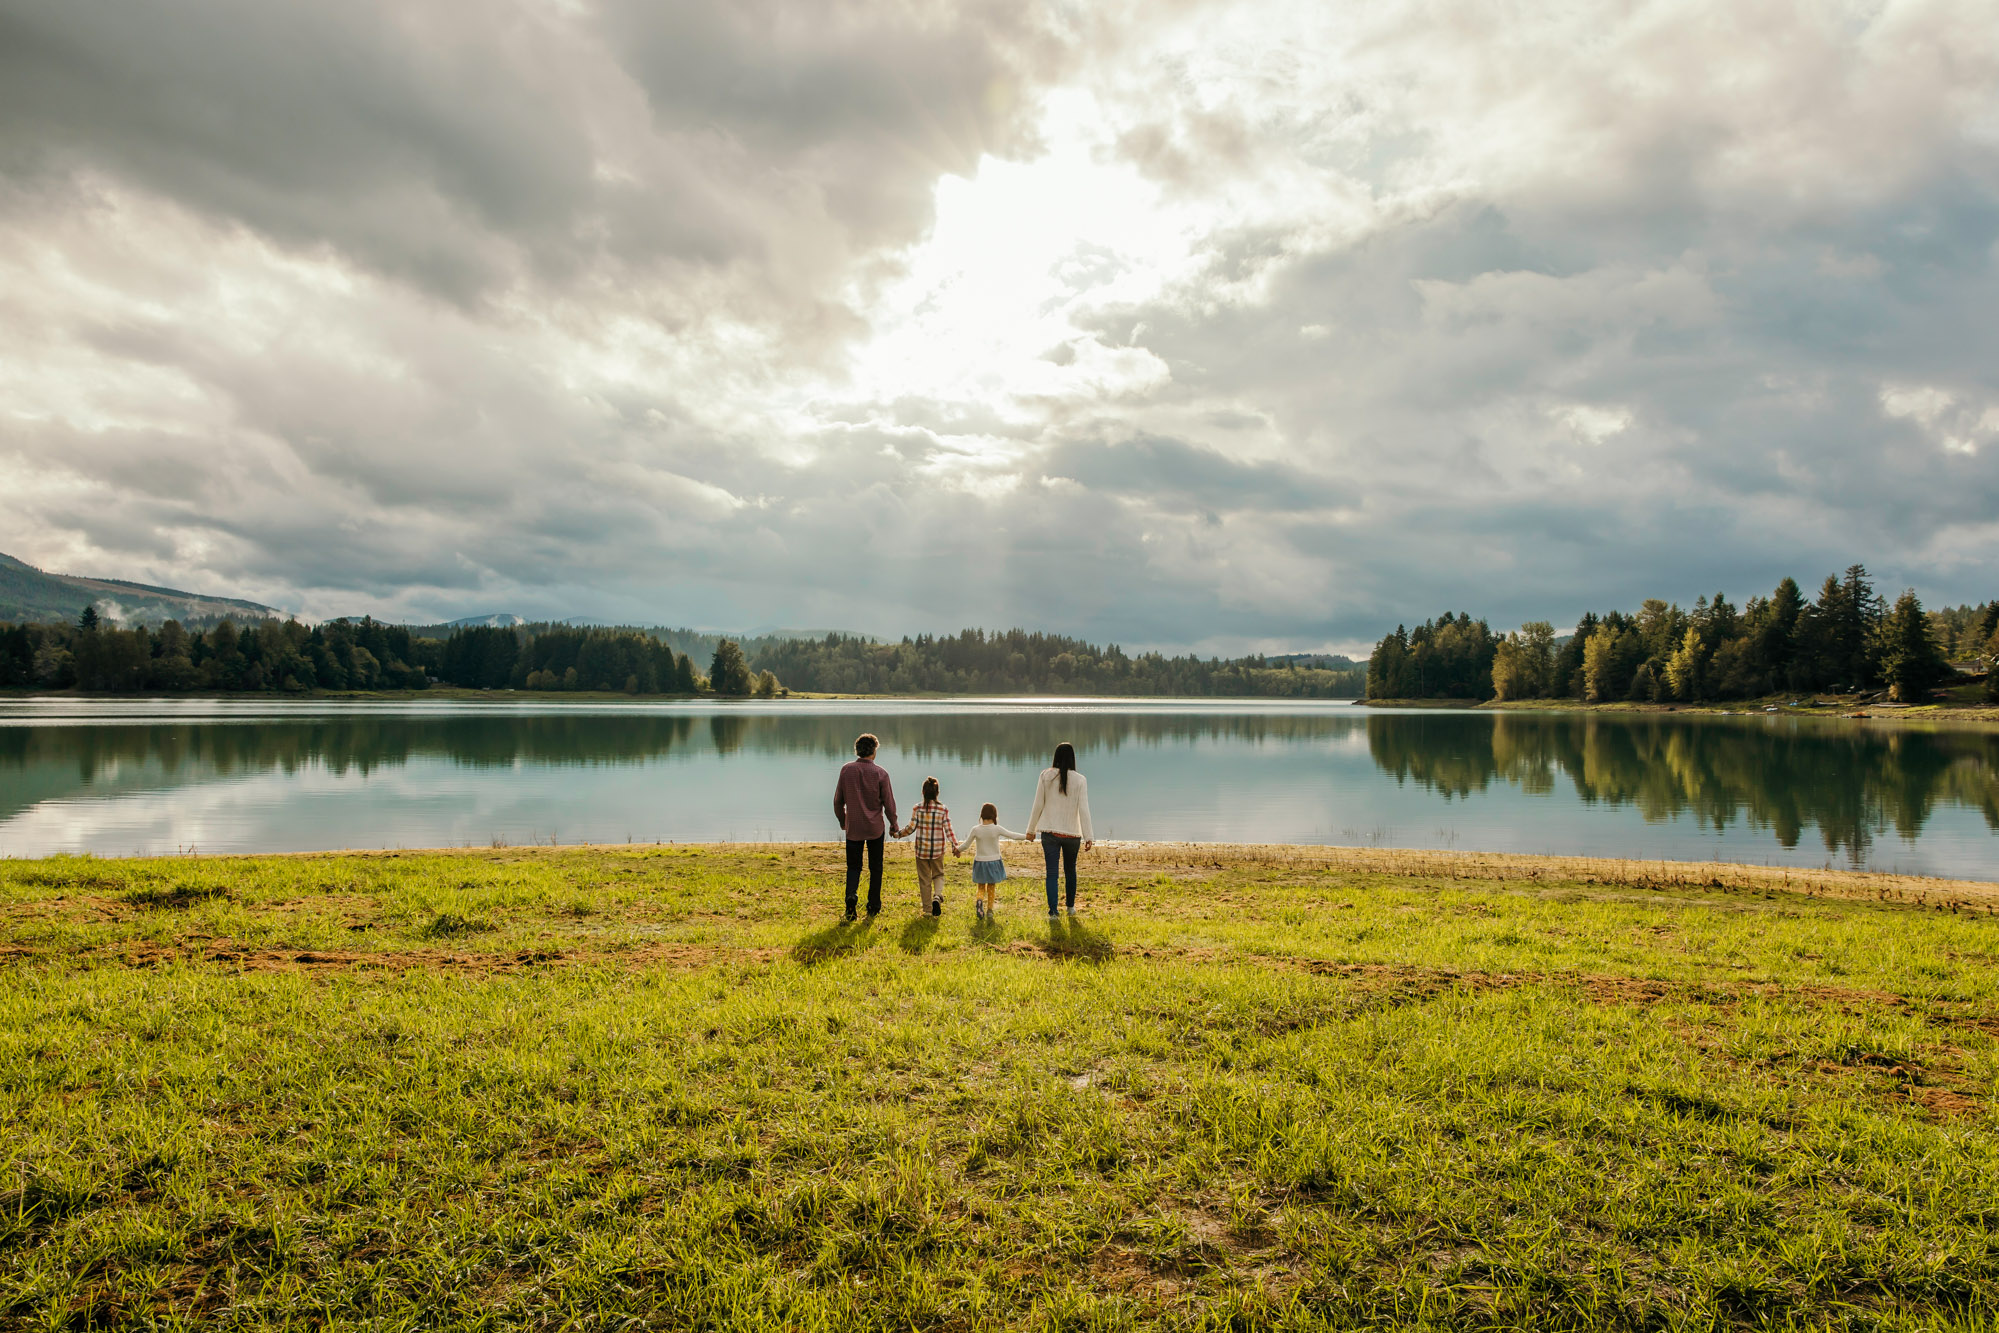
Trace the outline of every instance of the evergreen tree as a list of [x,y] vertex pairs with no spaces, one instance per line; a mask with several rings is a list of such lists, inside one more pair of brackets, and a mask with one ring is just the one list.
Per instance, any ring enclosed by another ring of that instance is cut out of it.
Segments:
[[81,632],[90,633],[97,631],[100,625],[100,616],[94,603],[83,608],[78,620],[78,628]]
[[1863,565],[1855,564],[1847,569],[1841,584],[1840,617],[1834,626],[1833,642],[1838,679],[1852,687],[1863,687],[1879,679],[1872,650],[1873,631],[1882,618],[1882,609]]
[[752,674],[739,644],[732,640],[723,639],[718,644],[712,659],[709,677],[711,690],[716,694],[739,697],[749,695],[753,685]]
[[1796,580],[1787,576],[1777,586],[1764,609],[1764,614],[1758,626],[1756,651],[1757,663],[1768,675],[1771,686],[1784,685],[1796,688],[1805,683],[1799,679],[1798,662],[1802,620],[1806,604]]
[[1584,692],[1583,675],[1583,657],[1585,646],[1599,623],[1594,612],[1583,614],[1570,638],[1557,654],[1550,692],[1557,697],[1581,698]]
[[1902,702],[1920,702],[1950,675],[1950,668],[1934,642],[1928,620],[1913,590],[1902,594],[1883,623],[1880,638],[1880,670],[1893,698]]

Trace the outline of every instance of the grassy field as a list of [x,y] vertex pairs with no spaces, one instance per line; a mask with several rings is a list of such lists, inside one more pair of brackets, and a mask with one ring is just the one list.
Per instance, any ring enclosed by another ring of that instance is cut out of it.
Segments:
[[835,848],[544,849],[188,860],[0,861],[0,1323],[10,1327],[975,1328],[1993,1328],[1999,1321],[1999,897],[1992,886],[1712,867],[1292,849],[1113,848],[1085,858],[1084,913],[1051,926],[1029,880],[1006,885],[998,924],[974,926],[961,862],[943,920],[918,919],[908,860],[892,861],[888,911],[873,924],[840,925]]

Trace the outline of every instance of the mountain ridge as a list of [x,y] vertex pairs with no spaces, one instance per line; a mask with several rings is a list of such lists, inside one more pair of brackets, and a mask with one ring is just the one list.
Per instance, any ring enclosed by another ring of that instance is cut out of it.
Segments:
[[86,606],[97,606],[100,612],[122,622],[157,624],[170,618],[199,624],[228,617],[260,619],[286,616],[284,611],[244,599],[223,597],[125,580],[49,573],[5,553],[0,553],[0,622],[53,622],[74,620]]

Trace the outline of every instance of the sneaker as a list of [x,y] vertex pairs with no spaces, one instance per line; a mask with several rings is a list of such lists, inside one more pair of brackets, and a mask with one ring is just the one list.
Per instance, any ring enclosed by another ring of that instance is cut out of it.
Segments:
[[941,893],[933,896],[931,908],[931,916],[941,916],[943,909],[943,898]]
[[857,912],[850,910],[844,914],[844,919],[846,923],[854,923],[857,919]]
[[983,899],[975,899],[975,915],[982,920],[986,915],[986,907]]

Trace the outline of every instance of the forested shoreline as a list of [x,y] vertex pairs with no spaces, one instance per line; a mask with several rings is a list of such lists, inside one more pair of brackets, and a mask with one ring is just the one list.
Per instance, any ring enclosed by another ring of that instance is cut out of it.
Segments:
[[[1250,656],[1232,659],[1141,653],[1020,629],[880,641],[836,632],[809,638],[721,639],[704,665],[666,641],[677,631],[544,624],[457,627],[445,638],[366,618],[307,625],[295,620],[223,621],[206,628],[112,624],[87,606],[74,624],[0,625],[0,687],[112,692],[310,693],[434,688],[669,696],[775,697],[795,691],[841,694],[953,694],[1497,700],[1569,699],[1586,703],[1723,701],[1790,692],[1885,692],[1898,701],[1919,701],[1956,676],[1951,662],[1989,663],[1999,656],[1999,601],[1930,611],[1909,591],[1890,603],[1876,592],[1862,565],[1828,578],[1810,601],[1791,577],[1739,609],[1720,593],[1687,609],[1651,598],[1636,610],[1585,614],[1566,638],[1543,620],[1500,635],[1485,620],[1454,612],[1383,636],[1365,667]],[[1987,696],[1999,703],[1999,672],[1987,672]]]
[[157,627],[112,625],[90,606],[74,624],[0,625],[0,688],[74,689],[105,693],[182,692],[305,694],[324,691],[422,690],[435,687],[544,693],[607,692],[638,696],[776,697],[794,690],[830,693],[999,693],[1140,696],[1351,698],[1361,694],[1365,671],[1273,662],[1260,656],[1224,660],[1137,654],[1061,636],[1014,630],[877,641],[835,633],[811,639],[720,640],[705,667],[667,643],[664,631],[551,624],[461,627],[441,639],[366,618],[308,626],[295,620],[228,621],[200,630],[169,620]]
[[[1863,565],[1825,579],[1815,600],[1806,600],[1796,580],[1786,577],[1768,597],[1751,597],[1739,611],[1723,594],[1700,598],[1690,611],[1659,599],[1647,599],[1636,612],[1586,613],[1565,640],[1548,621],[1531,622],[1508,634],[1494,634],[1487,621],[1451,612],[1410,629],[1402,625],[1376,643],[1367,668],[1367,698],[1493,700],[1572,699],[1587,703],[1735,700],[1782,693],[1855,693],[1884,690],[1895,701],[1920,702],[1957,675],[1952,662],[1974,662],[1988,667],[1999,654],[1999,601],[1927,612],[1911,590],[1890,603],[1876,592]],[[1986,671],[1986,699],[1999,703],[1999,672]]]
[[1015,629],[998,633],[969,629],[953,636],[918,636],[890,644],[837,633],[814,639],[770,640],[757,645],[755,666],[772,671],[790,688],[828,693],[1029,693],[1125,696],[1357,698],[1365,684],[1365,671],[1275,663],[1263,656],[1223,659],[1126,653],[1115,644],[1100,648],[1077,638]]

